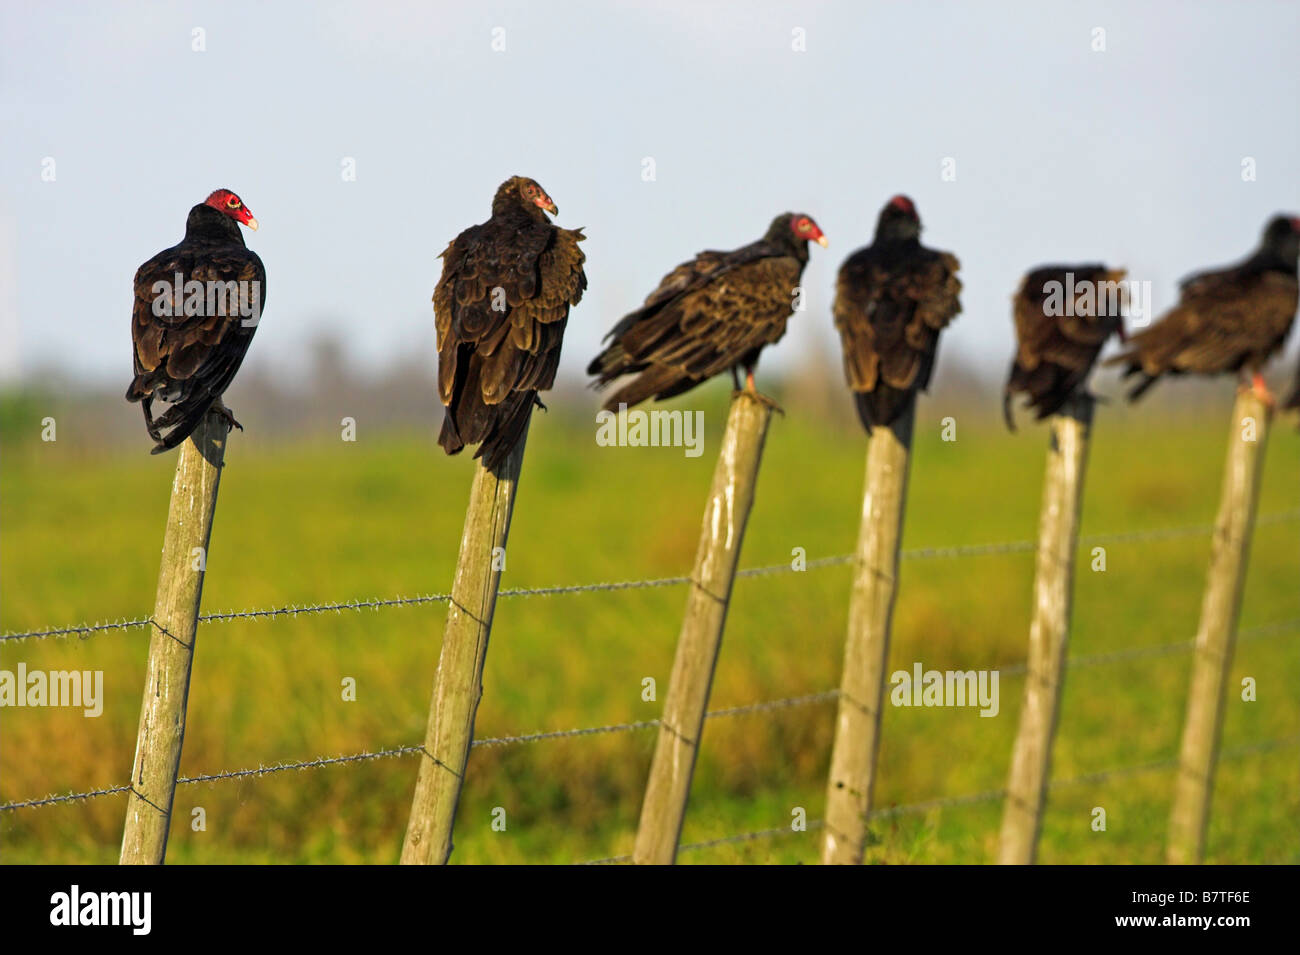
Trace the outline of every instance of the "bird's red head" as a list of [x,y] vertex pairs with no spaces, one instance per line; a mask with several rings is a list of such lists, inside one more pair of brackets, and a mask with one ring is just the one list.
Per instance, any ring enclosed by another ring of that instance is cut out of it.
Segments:
[[913,219],[917,218],[917,213],[914,204],[911,199],[904,195],[896,195],[889,201],[889,205],[897,209]]
[[258,230],[258,222],[244,203],[233,191],[226,189],[218,189],[211,193],[204,202],[205,205],[212,207],[231,217],[237,222],[246,226],[253,230]]
[[535,205],[539,208],[554,215],[558,213],[558,208],[556,204],[536,182],[530,179],[524,179],[520,186],[522,195],[525,200]]
[[825,248],[829,245],[828,240],[816,222],[808,215],[798,214],[791,217],[790,225],[797,238],[807,241],[814,241]]

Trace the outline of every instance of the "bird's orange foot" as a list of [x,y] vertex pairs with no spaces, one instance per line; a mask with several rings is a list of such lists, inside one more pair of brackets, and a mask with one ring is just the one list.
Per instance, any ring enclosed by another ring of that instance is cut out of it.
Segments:
[[1275,411],[1277,404],[1276,398],[1269,389],[1263,377],[1259,372],[1255,372],[1252,377],[1251,383],[1249,388],[1262,403],[1271,411]]
[[743,392],[760,403],[770,408],[783,416],[786,412],[775,400],[757,391],[752,370],[748,370],[746,376],[746,386]]
[[768,407],[781,415],[785,414],[783,407],[773,399],[751,388],[744,388],[746,389],[735,390],[731,393],[733,399],[741,396],[745,396],[758,402]]

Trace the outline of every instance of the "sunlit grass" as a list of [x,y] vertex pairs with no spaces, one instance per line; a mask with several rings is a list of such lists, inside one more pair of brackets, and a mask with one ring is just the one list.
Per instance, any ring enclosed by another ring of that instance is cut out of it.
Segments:
[[[392,433],[352,443],[270,445],[251,434],[232,437],[212,541],[203,606],[215,610],[445,591],[451,582],[472,461],[446,458],[426,439]],[[422,740],[444,610],[434,605],[205,625],[199,633],[182,770],[185,775],[406,745]],[[0,629],[11,630],[149,614],[174,458],[9,441],[0,471]],[[722,393],[710,393],[705,455],[689,459],[678,450],[597,448],[592,425],[549,414],[534,424],[502,586],[536,586],[672,576],[688,572],[723,418]],[[480,738],[658,717],[686,592],[669,588],[499,601],[477,727]],[[456,831],[455,862],[566,862],[629,852],[654,736],[646,731],[475,751]],[[417,765],[408,757],[180,788],[168,857],[175,862],[395,862]],[[103,669],[107,703],[98,720],[53,709],[7,709],[0,719],[0,801],[122,784],[132,759],[148,634],[139,630],[0,647],[2,667]],[[1031,539],[1036,529],[1046,432],[1026,426],[1015,437],[958,409],[926,405],[919,425],[904,547]],[[821,816],[834,703],[709,722],[682,841],[789,825],[794,808]],[[814,692],[837,686],[851,572],[840,566],[737,582],[712,698],[715,708]],[[1219,420],[1176,419],[1101,409],[1088,474],[1084,534],[1210,522],[1216,509],[1227,430],[1227,406]],[[989,667],[1024,660],[1033,556],[1022,554],[905,563],[891,658],[896,667]],[[865,438],[802,418],[794,405],[773,423],[741,566],[758,566],[851,552],[857,532]],[[1070,672],[1053,768],[1058,779],[1168,757],[1176,753],[1190,659],[1183,653]],[[1210,541],[1200,538],[1108,545],[1105,574],[1079,565],[1071,653],[1086,654],[1189,639],[1195,628]],[[886,709],[877,804],[884,807],[1002,787],[1024,682],[1005,676],[999,718],[981,720],[974,710]],[[1173,773],[1155,772],[1052,793],[1040,853],[1046,862],[1159,862]],[[1289,750],[1224,763],[1219,776],[1208,848],[1213,862],[1296,862],[1300,856],[1300,765]],[[116,860],[125,800],[119,796],[0,815],[3,861],[108,862]],[[1259,702],[1228,701],[1224,746],[1300,733],[1298,638],[1294,632],[1240,644],[1229,685],[1256,677]],[[1001,805],[993,802],[884,820],[870,858],[886,862],[987,862],[993,858]],[[1300,617],[1300,524],[1290,522],[1256,532],[1242,626]],[[684,852],[682,862],[813,862],[815,833]],[[1298,505],[1296,435],[1280,427],[1269,447],[1261,513]],[[963,422],[956,442],[940,441],[938,420],[953,413]],[[1107,832],[1090,831],[1093,807],[1107,809]],[[643,678],[656,678],[660,702],[642,701]],[[207,831],[191,831],[191,810],[206,809]],[[357,680],[357,702],[340,698],[345,677]],[[506,809],[507,831],[491,830],[493,808]]]

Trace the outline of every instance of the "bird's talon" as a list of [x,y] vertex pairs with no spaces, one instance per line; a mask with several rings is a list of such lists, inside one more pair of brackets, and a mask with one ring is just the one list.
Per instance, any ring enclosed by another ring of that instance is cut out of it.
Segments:
[[733,392],[733,398],[743,395],[752,399],[759,403],[784,416],[785,414],[784,408],[772,398],[757,391],[746,388]]
[[237,421],[230,410],[223,404],[217,404],[212,409],[227,423],[228,431],[237,429],[242,432],[244,429],[241,423]]

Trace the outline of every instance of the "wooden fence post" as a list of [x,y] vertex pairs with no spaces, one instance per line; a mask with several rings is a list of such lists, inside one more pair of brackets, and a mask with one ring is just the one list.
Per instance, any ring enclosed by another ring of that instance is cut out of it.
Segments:
[[733,398],[704,517],[687,603],[637,831],[632,860],[638,864],[674,864],[741,545],[753,500],[765,437],[772,407],[744,391]]
[[482,693],[483,672],[508,535],[528,430],[527,423],[519,441],[495,473],[479,465],[472,483],[432,697],[417,782],[400,859],[401,864],[446,864],[453,847],[453,825],[473,737],[475,716]]
[[164,539],[147,668],[120,859],[121,864],[160,864],[164,862],[186,722],[188,692],[208,549],[229,426],[222,416],[210,410],[179,450]]
[[1170,864],[1195,864],[1202,860],[1220,738],[1225,693],[1230,669],[1255,517],[1271,409],[1252,391],[1241,391],[1236,399],[1221,498],[1196,644],[1170,824],[1167,860]]
[[1093,397],[1082,393],[1074,395],[1050,421],[1050,440],[1041,512],[1034,587],[1034,611],[1030,628],[1025,693],[1012,758],[999,843],[999,864],[1034,864],[1063,685],[1070,627],[1074,573],[1090,427],[1094,408]]
[[910,463],[916,396],[892,426],[874,428],[868,443],[865,488],[859,536],[854,562],[855,576],[851,597],[835,738],[831,755],[822,855],[822,864],[861,864],[868,839],[867,818],[872,803],[893,609],[897,590],[900,548]]

